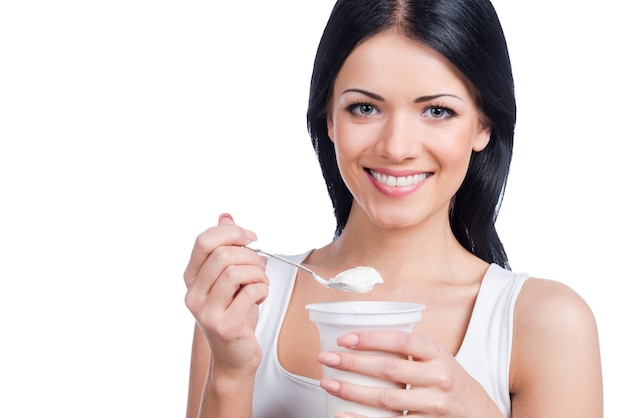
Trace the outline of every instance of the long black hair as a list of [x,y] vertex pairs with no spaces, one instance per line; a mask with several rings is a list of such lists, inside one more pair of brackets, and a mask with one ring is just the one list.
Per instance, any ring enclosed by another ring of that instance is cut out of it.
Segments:
[[451,227],[456,238],[464,247],[485,261],[509,268],[507,255],[495,229],[495,223],[506,184],[512,155],[516,108],[513,79],[507,45],[497,14],[489,0],[337,0],[320,41],[313,67],[307,116],[309,133],[314,146],[334,209],[337,222],[335,236],[339,236],[347,222],[353,199],[339,172],[334,147],[328,136],[327,127],[328,108],[335,79],[345,60],[355,47],[367,39],[392,28],[410,39],[421,42],[437,51],[448,60],[471,82],[477,93],[477,105],[491,128],[490,141],[484,150],[472,153],[467,174],[452,202],[450,213]]

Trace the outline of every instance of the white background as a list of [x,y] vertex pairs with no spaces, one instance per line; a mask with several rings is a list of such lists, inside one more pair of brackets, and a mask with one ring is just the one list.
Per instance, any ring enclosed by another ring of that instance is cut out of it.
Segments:
[[[309,80],[315,49],[333,1],[246,0],[234,2],[118,0],[100,1],[14,1],[0,2],[0,416],[9,418],[49,416],[78,417],[175,417],[184,415],[192,318],[185,308],[182,275],[195,235],[216,222],[219,212],[230,211],[238,222],[260,235],[259,246],[278,252],[296,253],[328,242],[334,230],[332,210],[306,130],[305,117]],[[620,385],[625,370],[621,287],[624,281],[623,168],[625,73],[622,42],[626,37],[622,16],[613,0],[581,1],[495,1],[508,39],[516,82],[519,112],[513,167],[498,225],[514,269],[565,282],[586,298],[597,316],[603,355],[607,417],[626,416]]]

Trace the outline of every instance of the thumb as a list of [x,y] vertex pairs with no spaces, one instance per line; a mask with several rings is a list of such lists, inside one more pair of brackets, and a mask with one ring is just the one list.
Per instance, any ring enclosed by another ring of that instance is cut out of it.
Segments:
[[[218,220],[218,224],[221,225],[236,225],[232,217],[229,213],[224,213],[219,216]],[[242,228],[245,237],[251,241],[255,241],[258,239],[255,233],[251,231]]]
[[228,225],[226,224],[234,225],[235,223],[232,217],[229,213],[223,213],[219,215],[218,222],[219,225]]

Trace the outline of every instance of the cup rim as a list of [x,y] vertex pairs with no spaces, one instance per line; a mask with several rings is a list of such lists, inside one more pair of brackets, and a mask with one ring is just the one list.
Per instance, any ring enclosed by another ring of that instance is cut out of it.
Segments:
[[[424,310],[426,306],[423,304],[412,302],[390,301],[335,301],[333,302],[321,302],[308,304],[304,307],[311,312],[344,314],[365,315],[388,314],[397,314],[417,312]],[[378,311],[370,309],[364,309],[362,308],[381,307],[383,306],[390,307],[384,311]],[[355,309],[345,309],[348,305]]]

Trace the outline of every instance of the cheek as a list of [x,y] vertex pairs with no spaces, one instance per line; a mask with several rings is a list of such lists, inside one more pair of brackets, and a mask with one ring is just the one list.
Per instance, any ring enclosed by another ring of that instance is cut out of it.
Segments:
[[443,167],[451,168],[463,172],[463,177],[467,169],[472,154],[474,141],[474,132],[470,129],[466,129],[454,132],[451,132],[447,135],[438,137],[435,144],[430,148],[430,150]]
[[338,159],[347,160],[355,159],[367,151],[375,141],[377,136],[376,131],[369,125],[342,122],[339,117],[333,125],[333,140],[336,154]]
[[357,141],[352,141],[350,136],[342,129],[336,129],[335,132],[334,146],[337,163],[341,174],[345,177],[346,172],[356,165],[354,164],[359,156],[359,149]]
[[359,196],[362,185],[363,177],[363,169],[369,160],[371,164],[376,134],[372,128],[357,124],[343,123],[339,121],[334,126],[334,146],[337,163],[340,175],[353,196]]

